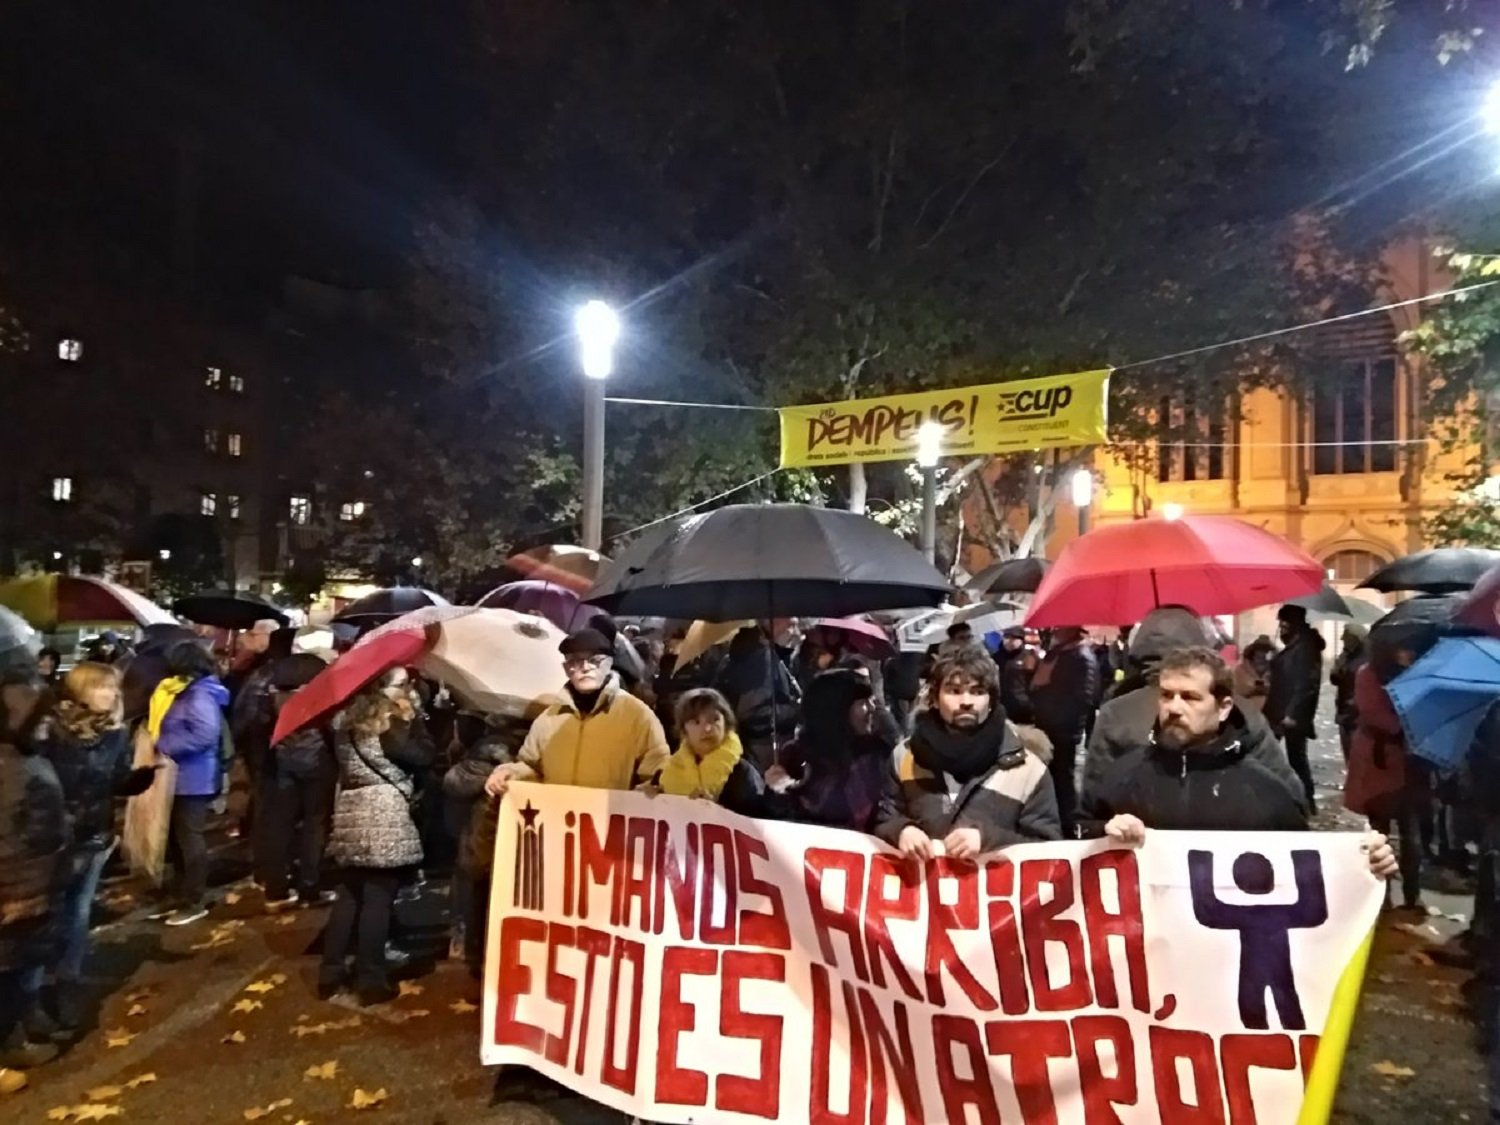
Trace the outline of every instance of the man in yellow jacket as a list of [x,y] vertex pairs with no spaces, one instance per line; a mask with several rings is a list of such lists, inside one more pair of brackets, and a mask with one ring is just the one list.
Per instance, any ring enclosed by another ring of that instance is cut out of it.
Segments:
[[497,766],[486,781],[486,793],[498,797],[515,780],[625,791],[651,782],[671,755],[663,728],[651,708],[622,688],[613,668],[613,645],[601,632],[587,627],[568,636],[559,647],[568,681],[564,694],[535,720],[515,762]]

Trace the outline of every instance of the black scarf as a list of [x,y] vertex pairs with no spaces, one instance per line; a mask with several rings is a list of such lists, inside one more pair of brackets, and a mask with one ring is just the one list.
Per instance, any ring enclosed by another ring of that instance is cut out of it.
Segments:
[[603,693],[603,688],[590,693],[583,693],[574,688],[571,683],[567,685],[567,690],[572,698],[581,716],[586,717],[590,716]]
[[1001,759],[1005,752],[1008,730],[1004,713],[995,707],[984,722],[972,730],[955,729],[944,723],[936,709],[918,714],[910,741],[911,750],[917,763],[931,772],[950,775],[962,784],[984,774],[998,765],[1005,766]]

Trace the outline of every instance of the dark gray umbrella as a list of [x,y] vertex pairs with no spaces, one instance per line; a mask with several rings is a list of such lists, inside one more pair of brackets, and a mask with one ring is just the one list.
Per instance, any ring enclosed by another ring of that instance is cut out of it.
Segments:
[[349,625],[364,629],[386,623],[409,612],[433,606],[446,606],[450,604],[445,598],[433,592],[415,587],[392,587],[375,591],[351,603],[331,620],[337,625]]
[[1420,655],[1435,644],[1438,639],[1450,633],[1467,631],[1453,624],[1453,615],[1464,600],[1460,594],[1418,596],[1402,602],[1371,626],[1367,642],[1373,658],[1378,655],[1382,660],[1389,660],[1397,650],[1410,650]]
[[1394,561],[1377,570],[1360,587],[1385,592],[1409,591],[1429,594],[1442,594],[1466,592],[1472,589],[1486,572],[1500,563],[1500,550],[1449,547],[1421,551]]
[[873,610],[940,604],[952,587],[909,543],[862,515],[842,510],[791,504],[730,506],[669,521],[649,530],[606,568],[585,600],[617,614],[680,617],[717,621],[802,616],[840,617]]
[[1045,559],[1033,557],[1001,560],[983,569],[966,584],[965,590],[981,595],[1011,592],[1036,592],[1050,565]]
[[290,624],[290,617],[285,611],[257,593],[220,589],[202,592],[179,599],[172,606],[173,612],[186,619],[201,624],[229,630],[248,630],[261,620],[275,620],[282,628]]

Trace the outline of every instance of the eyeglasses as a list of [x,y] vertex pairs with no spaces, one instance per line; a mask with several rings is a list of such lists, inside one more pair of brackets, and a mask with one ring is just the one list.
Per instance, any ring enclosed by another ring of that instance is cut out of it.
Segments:
[[601,667],[610,658],[602,655],[594,655],[590,656],[577,656],[564,658],[563,667],[565,671],[570,671],[592,670]]

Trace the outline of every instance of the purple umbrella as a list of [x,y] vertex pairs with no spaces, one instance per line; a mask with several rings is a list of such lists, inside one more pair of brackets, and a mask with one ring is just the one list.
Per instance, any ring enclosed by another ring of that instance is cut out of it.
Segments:
[[542,580],[522,580],[501,585],[481,598],[476,605],[486,608],[503,608],[542,617],[568,633],[586,626],[590,618],[602,612],[595,607],[582,605],[577,592]]

